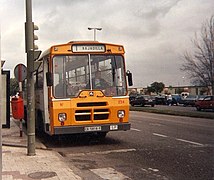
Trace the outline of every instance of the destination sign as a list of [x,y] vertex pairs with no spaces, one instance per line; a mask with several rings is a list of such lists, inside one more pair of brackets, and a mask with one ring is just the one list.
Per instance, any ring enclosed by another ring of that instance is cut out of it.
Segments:
[[105,46],[103,45],[73,45],[72,47],[72,51],[75,52],[105,52]]

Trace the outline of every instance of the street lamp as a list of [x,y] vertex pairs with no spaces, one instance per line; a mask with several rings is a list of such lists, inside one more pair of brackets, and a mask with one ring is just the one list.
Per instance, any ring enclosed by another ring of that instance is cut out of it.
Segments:
[[183,81],[183,87],[185,84],[185,76],[182,77]]
[[88,30],[93,30],[94,32],[94,41],[96,41],[96,30],[102,31],[101,30],[103,29],[101,28],[94,28],[88,27]]

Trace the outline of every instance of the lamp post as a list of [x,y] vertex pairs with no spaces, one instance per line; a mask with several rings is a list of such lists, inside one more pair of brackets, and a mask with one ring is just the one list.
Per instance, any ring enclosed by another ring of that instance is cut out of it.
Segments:
[[93,30],[94,32],[94,41],[96,41],[96,30],[101,31],[103,29],[101,28],[94,28],[88,27],[88,30]]
[[[0,93],[0,179],[2,179],[2,122],[1,124],[2,120],[2,99],[1,95],[2,91]],[[2,64],[3,66],[1,59],[1,25],[0,27],[0,55],[1,67],[2,69]],[[0,71],[0,87],[2,86],[1,79],[2,79],[1,72],[1,68]]]
[[185,84],[185,76],[182,77],[183,81],[183,87]]

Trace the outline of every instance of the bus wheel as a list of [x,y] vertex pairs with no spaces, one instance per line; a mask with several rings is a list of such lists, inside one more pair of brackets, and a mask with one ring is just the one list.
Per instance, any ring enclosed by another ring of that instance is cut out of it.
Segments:
[[37,113],[37,118],[36,118],[38,125],[37,123],[37,128],[38,132],[43,132],[44,130],[43,122],[42,113],[43,112],[39,111]]
[[96,132],[95,134],[96,138],[103,139],[106,137],[107,133],[108,132]]
[[100,137],[101,138],[105,138],[107,134],[107,132],[101,132],[98,134]]

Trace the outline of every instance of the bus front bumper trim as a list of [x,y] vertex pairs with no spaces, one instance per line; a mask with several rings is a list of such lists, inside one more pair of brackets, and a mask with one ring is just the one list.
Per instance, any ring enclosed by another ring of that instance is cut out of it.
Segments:
[[117,124],[100,124],[81,126],[67,126],[55,127],[54,129],[54,133],[55,135],[66,134],[75,134],[82,133],[97,132],[101,132],[118,131],[122,131],[130,130],[131,126],[131,124],[129,123],[119,123]]

